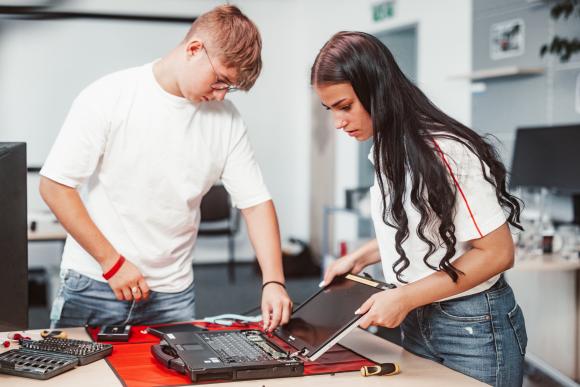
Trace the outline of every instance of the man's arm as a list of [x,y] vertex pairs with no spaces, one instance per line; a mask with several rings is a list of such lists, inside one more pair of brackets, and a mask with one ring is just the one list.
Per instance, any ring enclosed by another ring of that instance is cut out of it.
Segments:
[[[40,193],[43,199],[67,231],[101,266],[105,274],[116,262],[120,255],[92,221],[76,189],[56,182],[41,175],[40,186]],[[109,283],[118,300],[138,300],[149,295],[149,289],[143,277],[137,268],[130,262],[126,260],[117,273],[109,279]],[[132,293],[131,288],[139,286],[140,292]]]
[[[276,281],[281,283],[285,282],[282,264],[279,227],[273,202],[269,200],[255,206],[243,209],[241,211],[247,225],[249,236],[254,249],[262,272],[263,282]],[[280,285],[273,283],[263,288],[261,305],[264,329],[270,331],[275,329],[278,325],[288,323],[292,307],[292,303],[285,289]]]

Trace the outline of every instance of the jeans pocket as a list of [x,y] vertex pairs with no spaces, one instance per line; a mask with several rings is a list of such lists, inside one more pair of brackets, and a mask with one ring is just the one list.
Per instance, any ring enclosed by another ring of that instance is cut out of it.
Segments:
[[514,307],[507,315],[514,332],[520,351],[521,355],[525,355],[528,340],[523,313],[521,309],[517,303]]
[[65,274],[64,273],[63,284],[64,288],[72,292],[81,292],[87,289],[91,284],[91,279],[75,271],[71,270],[67,270]]
[[490,317],[488,303],[484,295],[475,295],[473,296],[456,300],[450,300],[437,303],[435,305],[442,315],[453,320],[467,322],[480,322],[489,321]]

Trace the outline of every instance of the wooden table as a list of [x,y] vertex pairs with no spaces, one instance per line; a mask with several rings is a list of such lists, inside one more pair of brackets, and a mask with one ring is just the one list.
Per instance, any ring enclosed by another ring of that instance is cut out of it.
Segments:
[[[359,372],[353,372],[292,378],[268,379],[222,383],[214,385],[225,387],[229,386],[250,387],[262,386],[273,387],[318,387],[323,386],[344,387],[363,386],[367,387],[378,386],[407,386],[454,387],[485,386],[485,384],[432,361],[415,356],[396,345],[360,329],[356,329],[341,341],[342,344],[378,362],[394,362],[399,364],[402,371],[399,375],[391,376],[363,378]],[[90,387],[117,386],[122,385],[104,359],[85,366],[78,367],[48,380],[43,381],[0,374],[0,385],[13,387],[26,386]],[[89,340],[88,336],[83,328],[66,328],[70,338]],[[34,340],[39,338],[38,331],[32,331],[28,333]],[[7,333],[0,333],[0,338],[5,338]],[[8,349],[1,348],[0,353]]]

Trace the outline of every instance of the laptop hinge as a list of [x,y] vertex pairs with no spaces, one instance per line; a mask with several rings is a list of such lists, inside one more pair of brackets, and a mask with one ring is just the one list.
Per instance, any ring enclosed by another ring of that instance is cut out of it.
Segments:
[[289,357],[292,358],[299,358],[303,360],[305,360],[301,358],[305,356],[309,353],[308,349],[304,348],[302,349],[288,354]]

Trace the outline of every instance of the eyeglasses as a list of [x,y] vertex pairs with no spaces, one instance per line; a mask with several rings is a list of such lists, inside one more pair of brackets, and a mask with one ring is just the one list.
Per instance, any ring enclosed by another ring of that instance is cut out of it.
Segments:
[[215,69],[208,52],[207,51],[205,47],[205,45],[201,46],[205,52],[213,71],[216,77],[216,81],[212,84],[210,86],[213,90],[222,91],[226,90],[226,93],[229,93],[234,92],[239,90],[239,88],[235,86],[233,86],[228,83],[224,81],[219,80],[219,76]]

